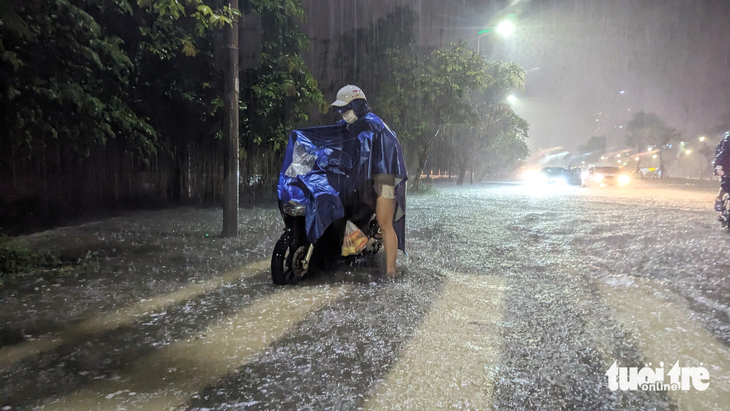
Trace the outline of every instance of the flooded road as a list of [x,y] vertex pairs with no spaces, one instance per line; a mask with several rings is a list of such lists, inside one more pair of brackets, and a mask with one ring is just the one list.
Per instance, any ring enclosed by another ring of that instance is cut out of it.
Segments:
[[[274,287],[269,278],[268,259],[282,225],[277,211],[272,207],[241,209],[241,238],[219,239],[220,211],[188,209],[142,213],[28,236],[21,240],[32,247],[55,247],[66,252],[96,252],[94,263],[53,281],[44,279],[0,294],[0,323],[8,337],[0,351],[0,409],[99,409],[511,409],[726,409],[730,401],[730,235],[721,229],[711,209],[715,189],[692,186],[650,184],[634,188],[531,187],[512,184],[486,184],[463,188],[441,187],[435,193],[408,198],[408,255],[399,258],[400,276],[389,284],[373,282],[377,267],[345,267],[313,277],[296,286]],[[615,361],[619,367],[663,367],[666,376],[677,361],[681,367],[704,367],[709,374],[709,388],[672,391],[610,390],[606,373]]]

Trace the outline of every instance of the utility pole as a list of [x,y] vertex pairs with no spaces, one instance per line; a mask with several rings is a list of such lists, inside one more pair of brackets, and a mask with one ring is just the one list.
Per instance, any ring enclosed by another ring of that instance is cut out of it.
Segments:
[[[223,200],[223,224],[222,237],[237,237],[238,233],[239,178],[239,32],[238,17],[233,16],[232,24],[225,29],[226,34],[225,38],[227,54],[227,61],[225,75],[224,104],[224,133],[225,147],[224,151]],[[229,8],[238,9],[239,0],[229,0]]]

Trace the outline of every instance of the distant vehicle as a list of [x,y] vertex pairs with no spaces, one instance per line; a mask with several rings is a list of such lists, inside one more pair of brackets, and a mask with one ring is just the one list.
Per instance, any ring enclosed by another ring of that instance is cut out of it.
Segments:
[[542,181],[549,184],[553,183],[562,184],[581,185],[581,172],[579,168],[548,167],[544,167],[540,172],[540,177]]
[[568,167],[565,172],[566,172],[568,183],[572,185],[582,185],[582,169],[578,167]]
[[596,184],[614,185],[624,186],[630,183],[631,179],[628,173],[624,173],[619,167],[611,166],[605,166],[591,165],[583,176],[582,183],[584,185]]

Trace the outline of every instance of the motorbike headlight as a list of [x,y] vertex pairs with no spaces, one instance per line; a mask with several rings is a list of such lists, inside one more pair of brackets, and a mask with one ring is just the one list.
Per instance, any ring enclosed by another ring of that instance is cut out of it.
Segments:
[[630,181],[630,177],[627,175],[621,175],[618,180],[619,182],[619,184],[628,184]]
[[301,216],[305,216],[305,206],[299,203],[292,201],[290,201],[282,206],[282,212],[286,214],[294,217]]
[[594,181],[599,182],[603,180],[604,178],[605,177],[601,174],[597,173],[595,175],[594,173],[593,179]]

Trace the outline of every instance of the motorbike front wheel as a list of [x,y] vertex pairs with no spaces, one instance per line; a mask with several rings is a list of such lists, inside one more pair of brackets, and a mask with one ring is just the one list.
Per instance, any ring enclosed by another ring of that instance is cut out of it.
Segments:
[[295,238],[291,231],[285,231],[281,236],[275,246],[271,260],[271,272],[272,280],[275,284],[280,285],[294,284],[299,280],[294,270],[293,257],[299,247]]

